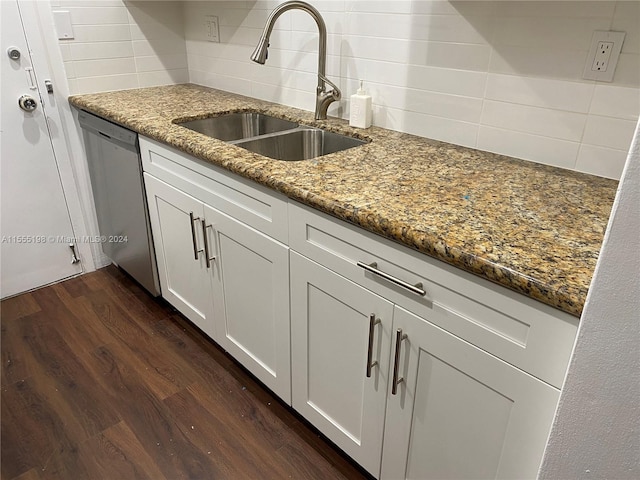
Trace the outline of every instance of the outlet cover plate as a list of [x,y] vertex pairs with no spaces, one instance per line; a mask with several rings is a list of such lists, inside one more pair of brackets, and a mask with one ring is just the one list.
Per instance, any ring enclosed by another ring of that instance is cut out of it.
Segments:
[[[594,31],[591,41],[590,51],[587,57],[583,74],[584,79],[603,81],[609,82],[613,81],[615,70],[626,33],[613,31]],[[607,45],[607,52],[598,48],[603,45]]]

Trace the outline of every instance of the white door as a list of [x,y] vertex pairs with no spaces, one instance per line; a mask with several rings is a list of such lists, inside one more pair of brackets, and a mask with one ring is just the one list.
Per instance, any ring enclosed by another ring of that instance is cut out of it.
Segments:
[[218,211],[205,205],[207,244],[210,257],[216,257],[210,264],[213,275],[216,341],[267,386],[287,403],[291,404],[289,293],[289,252],[288,247]]
[[214,323],[212,319],[213,299],[210,272],[206,264],[203,231],[203,204],[198,200],[146,173],[144,177],[151,224],[161,286],[162,296],[208,335],[215,339]]
[[[33,68],[30,53],[22,24],[18,3],[14,1],[0,1],[1,17],[0,53],[1,61],[1,112],[0,137],[1,159],[0,167],[1,195],[0,231],[2,238],[0,254],[1,260],[0,294],[2,298],[35,288],[82,272],[80,262],[73,263],[74,257],[70,244],[75,244],[74,235],[43,106],[38,89],[39,81]],[[23,95],[30,95],[38,105],[33,112],[22,111],[17,100]],[[9,58],[8,47],[13,47],[21,54],[18,59]]]
[[[394,311],[394,333],[407,336],[398,343],[394,338],[394,349],[398,349],[397,368],[399,382],[396,393],[388,396],[381,479],[405,479],[423,480],[436,479],[536,479],[559,394],[558,390],[397,306]],[[389,369],[392,378],[395,364]]]
[[296,253],[291,250],[291,303],[292,391],[293,407],[369,472],[378,478],[380,467],[390,348],[390,338],[393,310],[393,304],[343,277]]

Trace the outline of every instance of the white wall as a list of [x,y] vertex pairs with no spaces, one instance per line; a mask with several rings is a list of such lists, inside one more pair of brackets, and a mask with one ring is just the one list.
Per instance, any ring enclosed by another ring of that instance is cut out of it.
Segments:
[[51,0],[52,11],[70,11],[74,38],[59,40],[71,94],[77,94],[187,82],[188,75],[181,2],[175,1],[74,0]]
[[640,479],[640,323],[638,319],[640,302],[640,122],[623,176],[580,324],[577,342],[562,392],[556,418],[547,447],[540,473],[540,478],[549,479],[594,478]]
[[[640,2],[545,1],[541,2],[505,1],[388,1],[310,0],[322,12],[329,33],[327,73],[348,98],[356,90],[359,79],[363,79],[374,101],[374,125],[540,162],[614,178],[620,177],[640,108]],[[185,29],[190,81],[310,110],[314,109],[317,38],[316,27],[310,16],[302,12],[287,12],[277,21],[266,66],[254,64],[248,60],[271,9],[281,1],[197,1],[184,3]],[[626,30],[627,35],[613,83],[586,81],[581,78],[593,30]],[[219,16],[221,43],[204,41],[203,14]],[[341,111],[332,106],[330,114],[348,117],[348,101],[343,101]]]

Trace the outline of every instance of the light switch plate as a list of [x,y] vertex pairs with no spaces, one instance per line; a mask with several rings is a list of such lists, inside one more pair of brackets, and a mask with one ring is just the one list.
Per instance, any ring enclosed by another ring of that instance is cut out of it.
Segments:
[[594,31],[591,42],[591,47],[585,65],[583,76],[584,79],[612,82],[614,76],[615,70],[624,40],[625,36],[625,32],[608,31]]
[[55,27],[59,40],[64,40],[73,39],[74,35],[72,25],[70,12],[65,10],[56,10],[52,12],[54,20]]
[[218,16],[206,15],[204,23],[205,33],[204,31],[206,40],[213,42],[220,42],[219,29],[219,21]]

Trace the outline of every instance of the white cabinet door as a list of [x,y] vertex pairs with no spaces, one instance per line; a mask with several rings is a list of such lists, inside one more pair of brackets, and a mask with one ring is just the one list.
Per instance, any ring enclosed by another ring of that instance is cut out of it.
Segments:
[[[375,477],[379,475],[383,432],[393,307],[390,302],[296,253],[291,251],[292,398],[294,408]],[[371,377],[367,376],[367,362],[378,363],[371,368]],[[372,315],[374,326],[370,329]]]
[[206,265],[203,234],[204,208],[203,203],[147,174],[144,174],[149,211],[163,297],[179,310],[207,334],[215,338],[214,324],[212,319],[213,299],[210,272]]
[[290,346],[289,298],[289,260],[288,247],[218,211],[205,205],[207,245],[210,256],[216,256],[210,263],[213,274],[214,300],[214,317],[216,325],[216,341],[257,377],[284,400],[291,405]]
[[[394,313],[394,349],[400,348],[398,359],[398,377],[404,379],[398,385],[397,394],[388,396],[382,467],[382,479],[443,479],[536,478],[560,391],[552,387],[418,317],[396,306]],[[406,337],[397,347],[395,336],[399,328]],[[389,372],[393,377],[393,363]]]

